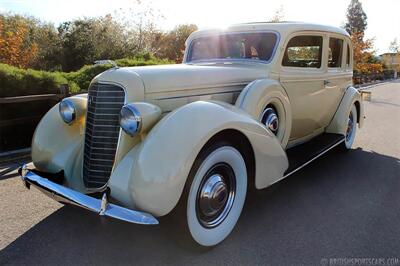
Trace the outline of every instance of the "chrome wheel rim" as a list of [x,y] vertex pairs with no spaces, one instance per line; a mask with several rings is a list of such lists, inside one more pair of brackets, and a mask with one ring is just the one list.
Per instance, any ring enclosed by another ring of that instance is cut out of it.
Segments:
[[235,175],[232,168],[227,163],[218,163],[211,168],[204,177],[201,183],[197,194],[196,209],[197,217],[201,225],[207,228],[212,228],[217,226],[223,222],[228,215],[233,205],[236,188],[236,182]]
[[276,135],[278,131],[279,127],[279,121],[278,116],[274,108],[270,107],[268,107],[263,111],[261,122]]
[[351,140],[353,132],[354,122],[353,112],[350,112],[348,120],[348,123],[346,133],[346,140],[347,142]]

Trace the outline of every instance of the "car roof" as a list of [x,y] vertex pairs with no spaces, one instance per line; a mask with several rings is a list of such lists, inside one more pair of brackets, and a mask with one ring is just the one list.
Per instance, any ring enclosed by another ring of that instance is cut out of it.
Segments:
[[302,31],[314,31],[334,33],[348,37],[350,35],[343,29],[338,27],[320,24],[309,23],[301,22],[288,22],[253,22],[249,23],[235,24],[223,29],[209,29],[199,30],[191,34],[188,39],[187,43],[191,41],[194,38],[201,36],[227,32],[258,31],[267,31],[269,30],[279,32],[282,37],[285,37],[290,34],[295,32]]

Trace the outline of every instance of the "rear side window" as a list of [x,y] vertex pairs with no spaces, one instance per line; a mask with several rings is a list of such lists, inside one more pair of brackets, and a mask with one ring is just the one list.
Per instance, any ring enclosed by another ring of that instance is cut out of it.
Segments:
[[350,66],[350,47],[347,43],[347,50],[346,65],[349,66]]
[[294,67],[300,67],[319,68],[321,67],[322,49],[323,38],[320,36],[305,36],[297,36],[292,38],[289,42],[286,48],[282,64],[283,66]]
[[335,68],[341,67],[342,63],[343,44],[343,40],[342,39],[334,38],[330,38],[329,41],[329,48],[328,67]]

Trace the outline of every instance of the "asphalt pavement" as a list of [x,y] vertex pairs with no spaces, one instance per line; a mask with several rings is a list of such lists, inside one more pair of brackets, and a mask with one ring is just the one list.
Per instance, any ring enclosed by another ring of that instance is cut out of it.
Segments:
[[99,219],[98,215],[70,206],[65,206],[53,201],[34,189],[28,190],[23,186],[15,172],[18,163],[0,166],[0,265],[11,264],[56,264],[137,265],[186,264],[281,265],[346,265],[339,262],[350,263],[356,259],[367,259],[371,262],[383,261],[387,264],[400,265],[400,82],[391,82],[371,88],[373,101],[365,103],[365,127],[358,131],[354,147],[348,154],[333,150],[300,171],[269,188],[248,195],[241,217],[235,229],[225,241],[213,248],[197,248],[190,243],[180,242],[180,229],[171,217],[162,218],[159,226],[140,226],[112,220]]

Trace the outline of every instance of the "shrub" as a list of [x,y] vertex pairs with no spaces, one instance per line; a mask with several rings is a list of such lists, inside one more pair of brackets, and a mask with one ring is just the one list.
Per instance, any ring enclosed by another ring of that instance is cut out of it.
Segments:
[[[76,84],[79,88],[78,91],[87,90],[92,79],[99,74],[111,68],[113,66],[110,64],[105,64],[103,65],[87,65],[78,70],[74,72],[64,73],[64,75],[70,82],[70,91],[72,92],[71,88],[71,84],[74,85]],[[144,55],[132,58],[126,58],[115,60],[116,64],[120,67],[139,66],[157,65],[164,64],[169,64],[174,63],[165,59],[156,59],[153,55],[145,54]]]
[[[53,93],[59,93],[59,87],[63,84],[68,84],[71,93],[78,93],[87,89],[91,81],[95,76],[112,67],[112,64],[98,65],[88,65],[83,67],[77,71],[68,73],[62,72],[52,72],[40,71],[29,69],[26,70],[4,64],[0,64],[0,97],[8,97],[29,95]],[[129,66],[142,66],[173,63],[171,61],[158,59],[151,55],[146,54],[139,57],[127,58],[116,60],[117,65],[122,67]]]
[[68,80],[59,72],[52,72],[38,71],[30,69],[26,70],[4,64],[0,64],[0,97],[8,97],[39,94],[56,93],[59,91],[59,86],[62,84],[68,84]]

